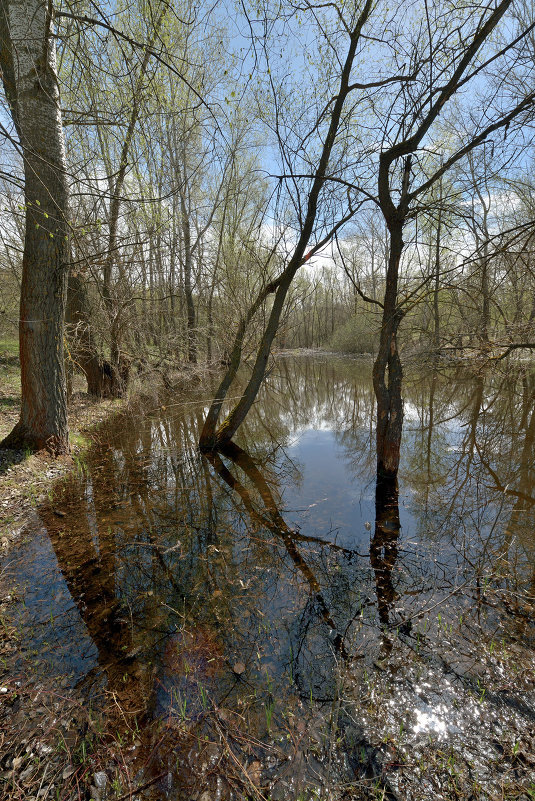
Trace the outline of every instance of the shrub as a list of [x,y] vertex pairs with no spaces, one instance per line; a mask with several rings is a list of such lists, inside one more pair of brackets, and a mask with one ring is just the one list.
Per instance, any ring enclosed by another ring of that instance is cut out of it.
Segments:
[[333,351],[353,354],[376,353],[378,348],[380,319],[377,315],[366,310],[360,310],[335,329],[329,344]]

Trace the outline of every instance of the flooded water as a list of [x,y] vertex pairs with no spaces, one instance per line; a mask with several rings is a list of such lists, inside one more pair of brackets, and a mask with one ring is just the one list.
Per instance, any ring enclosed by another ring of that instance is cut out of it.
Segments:
[[451,368],[407,370],[405,381],[405,426],[399,486],[376,488],[371,367],[364,360],[280,356],[234,447],[208,460],[195,448],[211,391],[207,387],[178,402],[170,397],[162,407],[122,418],[101,431],[100,444],[72,478],[60,485],[8,569],[21,599],[10,611],[37,669],[65,677],[89,698],[116,697],[136,729],[143,776],[161,777],[140,798],[196,799],[421,798],[535,798],[535,625],[535,372],[518,366],[482,376]]

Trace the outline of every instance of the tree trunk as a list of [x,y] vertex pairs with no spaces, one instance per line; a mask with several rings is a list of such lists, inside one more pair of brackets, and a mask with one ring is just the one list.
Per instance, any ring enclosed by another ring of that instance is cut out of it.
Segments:
[[[193,264],[190,223],[186,202],[185,193],[185,183],[180,192],[180,203],[182,228],[184,251],[184,292],[186,304],[187,318],[187,360],[194,365],[197,361],[197,349],[195,328],[196,324],[196,314],[193,296],[192,276]],[[183,153],[184,165],[186,157],[184,147]]]
[[482,300],[481,319],[481,325],[479,334],[480,340],[483,346],[488,346],[489,342],[490,306],[489,273],[488,240],[484,243],[483,256],[481,264],[481,296]]
[[211,366],[213,359],[212,348],[212,344],[214,336],[213,302],[213,291],[214,287],[212,285],[210,292],[207,307],[207,324],[206,347],[206,354],[207,363]]
[[64,356],[64,321],[68,273],[70,256],[68,194],[65,153],[56,68],[56,55],[50,6],[38,0],[2,0],[0,7],[0,62],[5,92],[20,141],[24,162],[26,223],[23,260],[19,328],[22,400],[20,420],[1,445],[6,448],[46,449],[54,455],[69,452]]
[[88,394],[98,398],[107,397],[114,397],[113,372],[113,366],[99,354],[93,335],[91,321],[91,312],[86,285],[80,275],[71,271],[68,282],[67,318],[71,334],[70,354],[72,362],[82,370],[87,381]]
[[[371,12],[372,0],[367,0],[351,34],[348,50],[340,77],[339,89],[332,108],[329,125],[307,200],[305,213],[295,251],[279,277],[262,291],[240,322],[235,339],[231,362],[214,398],[206,418],[199,444],[202,450],[219,447],[229,442],[245,418],[255,400],[264,377],[272,343],[277,331],[284,304],[292,281],[298,269],[312,255],[312,250],[305,257],[305,252],[314,229],[321,191],[326,181],[330,158],[337,136],[345,100],[350,92],[350,76],[362,29]],[[275,291],[275,297],[258,350],[250,378],[241,398],[223,423],[216,429],[222,405],[239,367],[246,327],[269,294]],[[332,238],[343,219],[331,231]]]
[[217,431],[216,427],[224,400],[240,366],[244,338],[247,327],[258,311],[269,294],[275,291],[279,283],[273,282],[262,289],[244,317],[240,321],[236,333],[231,353],[228,358],[227,369],[220,383],[205,419],[199,442],[199,446],[202,451],[207,451],[219,447],[220,443],[229,440],[231,435],[221,438],[220,433],[225,426],[225,421]]
[[379,348],[373,369],[373,382],[377,403],[377,425],[376,438],[378,475],[395,476],[399,466],[403,416],[403,407],[401,394],[402,378],[402,367],[397,346],[397,333],[403,314],[397,303],[399,267],[404,243],[402,237],[403,224],[398,220],[390,226],[390,247]]
[[112,291],[114,268],[118,267],[120,280],[119,284],[125,285],[124,268],[117,256],[119,245],[119,218],[122,195],[128,167],[128,162],[136,124],[140,114],[143,88],[147,69],[152,53],[152,47],[158,34],[165,15],[166,7],[164,7],[156,20],[154,30],[147,44],[135,83],[132,99],[132,106],[125,136],[122,145],[119,166],[111,192],[108,220],[108,240],[107,253],[103,269],[103,284],[102,293],[106,309],[110,319],[110,357],[112,369],[111,382],[111,391],[114,397],[121,397],[125,392],[128,380],[129,370],[128,360],[121,353],[121,335],[123,327],[121,297]]
[[[203,450],[209,447],[220,447],[230,441],[244,420],[256,398],[265,374],[273,340],[277,332],[280,319],[287,293],[294,275],[301,263],[294,258],[290,264],[295,263],[293,270],[286,272],[278,283],[272,308],[257,354],[250,379],[242,396],[227,418],[222,423],[214,437],[214,430],[217,416],[214,421],[211,412],[214,407],[213,403],[206,420],[201,437],[200,445]],[[229,367],[224,381],[228,383],[222,396],[224,398],[241,362],[241,350],[246,326],[240,325]],[[263,300],[273,289],[269,287],[261,295]],[[214,400],[218,402],[223,385],[223,381]],[[222,403],[219,403],[218,416]],[[214,428],[207,424],[214,423]],[[253,318],[248,315],[247,321]]]
[[433,342],[435,351],[440,350],[440,322],[439,295],[441,272],[441,245],[442,223],[442,216],[443,186],[442,179],[440,179],[439,188],[439,204],[435,246],[434,284],[433,293],[433,309],[434,325]]

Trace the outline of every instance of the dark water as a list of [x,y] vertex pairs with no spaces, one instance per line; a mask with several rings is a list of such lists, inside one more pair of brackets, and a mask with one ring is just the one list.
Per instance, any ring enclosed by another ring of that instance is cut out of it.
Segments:
[[[151,743],[144,743],[145,775],[168,771],[165,779],[150,788],[150,798],[197,798],[206,787],[210,798],[241,798],[261,791],[265,798],[492,798],[532,798],[535,791],[534,605],[535,601],[535,373],[519,366],[477,376],[458,369],[408,369],[405,381],[405,429],[398,504],[394,490],[376,522],[375,457],[373,443],[374,404],[368,363],[346,359],[280,357],[238,439],[239,448],[208,461],[195,449],[210,389],[137,416],[126,416],[102,431],[100,445],[72,479],[60,486],[10,571],[22,601],[12,610],[38,669],[65,675],[90,698],[114,693],[132,720],[141,721]],[[166,749],[154,748],[153,721],[165,722]]]

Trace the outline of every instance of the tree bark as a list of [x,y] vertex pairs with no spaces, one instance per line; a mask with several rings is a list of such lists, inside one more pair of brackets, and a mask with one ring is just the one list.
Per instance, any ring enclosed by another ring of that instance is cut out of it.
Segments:
[[121,282],[124,286],[124,269],[117,257],[119,245],[119,218],[122,195],[128,167],[128,160],[134,136],[134,131],[141,111],[143,87],[148,66],[152,53],[152,48],[163,22],[166,8],[164,7],[156,21],[153,33],[147,44],[133,91],[132,106],[124,139],[122,145],[118,171],[112,186],[108,219],[108,237],[107,254],[103,269],[103,285],[102,292],[104,303],[110,319],[110,358],[112,370],[111,383],[111,392],[114,397],[120,397],[125,393],[129,372],[128,362],[121,352],[121,332],[123,325],[121,299],[114,296],[112,285],[114,269],[118,265]]
[[91,311],[86,284],[79,274],[71,271],[68,282],[67,319],[70,338],[70,355],[72,362],[82,370],[87,382],[88,393],[96,398],[109,397],[114,397],[113,366],[99,354],[98,348],[94,338],[91,322]]
[[403,225],[400,220],[390,225],[390,247],[379,348],[373,368],[373,384],[377,402],[377,420],[376,439],[378,476],[396,476],[399,465],[403,417],[403,406],[401,394],[402,380],[402,367],[397,344],[397,332],[404,313],[397,304],[399,267],[404,244],[402,236]]
[[19,326],[22,401],[20,420],[0,445],[5,448],[46,449],[55,456],[69,451],[64,353],[64,322],[68,272],[70,260],[68,190],[65,153],[56,65],[56,54],[53,30],[52,5],[36,0],[0,0],[0,63],[6,96],[19,138],[24,162],[26,223],[24,245]]
[[441,178],[439,182],[439,203],[435,247],[434,281],[433,296],[433,314],[434,322],[433,343],[435,351],[440,350],[440,320],[439,297],[441,274],[441,248],[443,201],[443,183]]
[[235,378],[241,362],[243,343],[247,327],[262,305],[268,295],[274,292],[278,286],[278,282],[273,282],[262,289],[244,317],[240,320],[228,361],[227,369],[220,383],[205,419],[199,442],[199,446],[202,451],[212,450],[218,447],[223,438],[220,438],[220,432],[224,427],[224,422],[218,431],[216,430],[217,422],[226,396],[231,385]]
[[[185,195],[186,189],[184,184],[180,191],[180,203],[184,253],[184,292],[186,304],[187,316],[187,356],[188,362],[195,364],[197,361],[197,349],[195,328],[196,324],[196,314],[193,296],[192,276],[193,264],[193,259],[190,224]],[[185,162],[185,147],[183,157]]]

